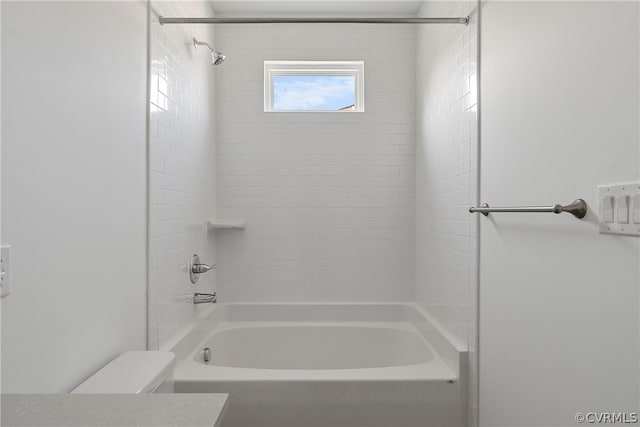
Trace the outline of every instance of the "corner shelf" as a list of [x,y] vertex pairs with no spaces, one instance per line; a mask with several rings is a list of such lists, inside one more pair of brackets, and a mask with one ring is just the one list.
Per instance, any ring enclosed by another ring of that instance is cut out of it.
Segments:
[[207,220],[207,228],[210,232],[212,230],[223,229],[245,229],[247,224],[246,220],[240,219],[224,219],[215,218]]

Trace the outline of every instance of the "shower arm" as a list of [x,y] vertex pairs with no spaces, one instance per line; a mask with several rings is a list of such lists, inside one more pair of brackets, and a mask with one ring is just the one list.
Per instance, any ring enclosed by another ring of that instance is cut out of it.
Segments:
[[196,38],[193,38],[194,47],[196,48],[203,45],[207,47],[212,53],[215,51],[211,45],[210,45],[206,42],[197,40]]

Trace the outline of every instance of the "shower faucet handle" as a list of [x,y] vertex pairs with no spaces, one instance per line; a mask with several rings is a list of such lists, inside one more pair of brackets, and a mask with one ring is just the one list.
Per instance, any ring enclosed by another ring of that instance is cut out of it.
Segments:
[[195,284],[198,280],[200,274],[205,273],[215,268],[215,264],[208,266],[210,265],[200,263],[200,258],[196,253],[192,258],[189,264],[188,268],[188,272],[190,277],[191,283]]
[[215,265],[210,266],[205,264],[193,264],[192,267],[192,272],[198,274],[205,273],[214,268],[215,268]]

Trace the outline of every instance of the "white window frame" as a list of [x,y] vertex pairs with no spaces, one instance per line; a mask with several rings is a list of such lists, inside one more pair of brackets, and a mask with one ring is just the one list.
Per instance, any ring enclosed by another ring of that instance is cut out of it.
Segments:
[[[321,112],[337,112],[341,113],[364,112],[364,61],[264,61],[264,111],[281,113],[300,112],[312,113]],[[355,104],[353,110],[274,110],[274,78],[277,76],[355,76]]]

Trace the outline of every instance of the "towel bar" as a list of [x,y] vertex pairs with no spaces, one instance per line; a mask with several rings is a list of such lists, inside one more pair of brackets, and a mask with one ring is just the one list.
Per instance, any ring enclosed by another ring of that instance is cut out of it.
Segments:
[[510,207],[491,207],[486,203],[479,207],[471,207],[469,210],[470,213],[480,213],[487,217],[489,213],[500,213],[504,212],[519,213],[554,213],[558,214],[564,212],[570,213],[580,220],[585,217],[587,210],[587,203],[582,199],[577,199],[570,204],[565,206],[558,204],[551,206]]

